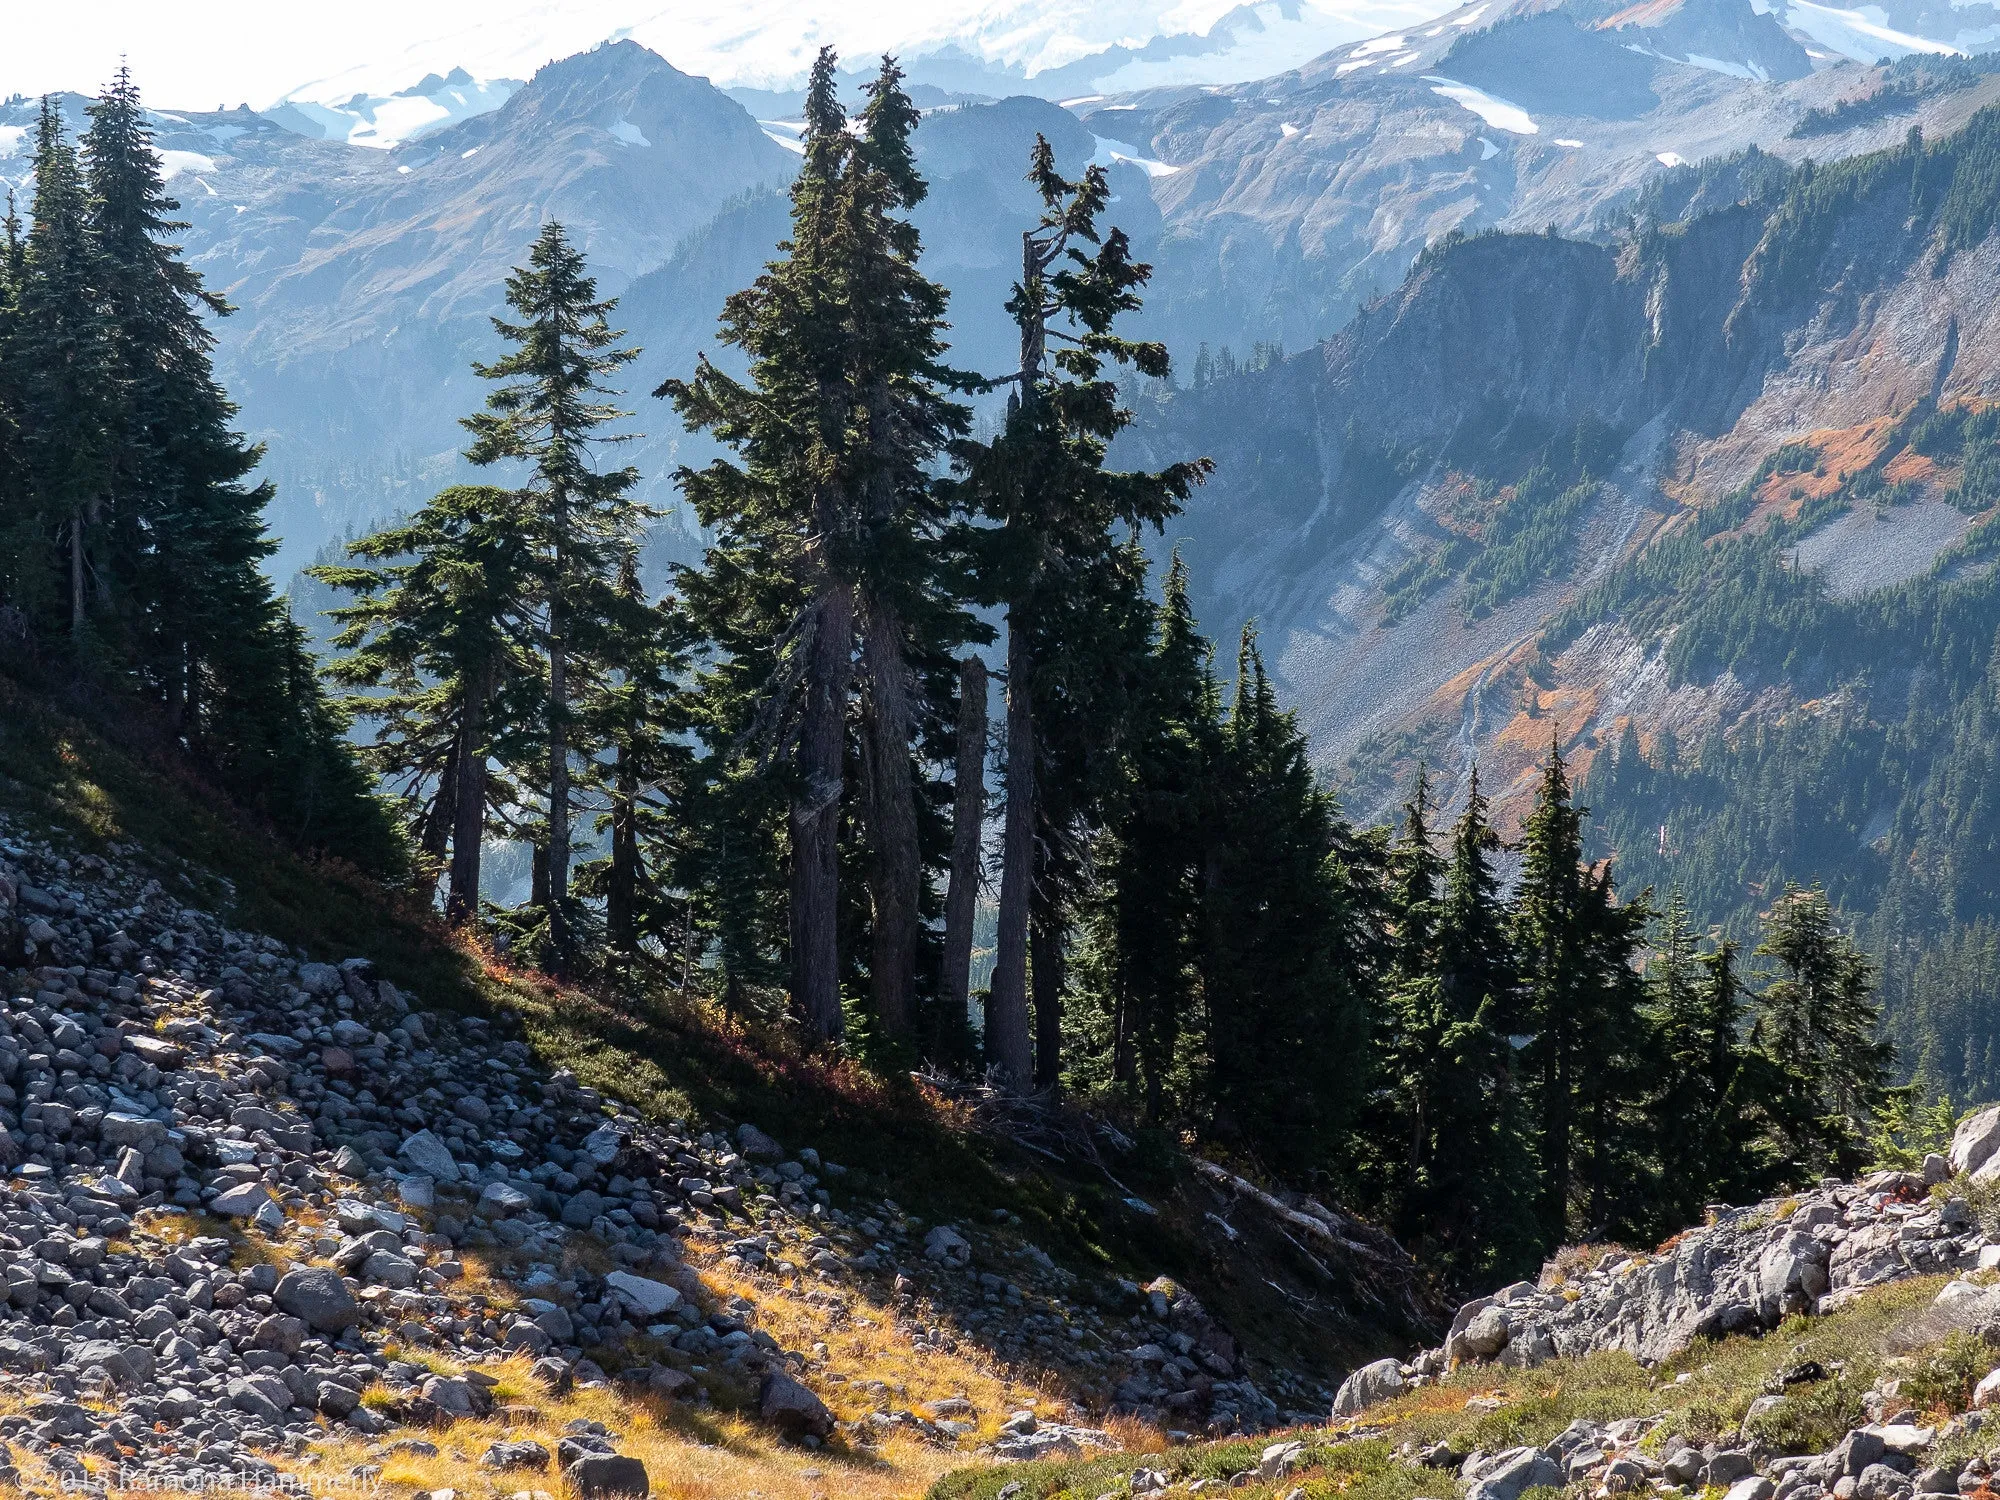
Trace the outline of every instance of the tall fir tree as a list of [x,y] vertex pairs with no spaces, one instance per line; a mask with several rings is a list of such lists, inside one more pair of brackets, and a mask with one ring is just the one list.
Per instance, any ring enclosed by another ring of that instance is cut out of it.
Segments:
[[[1037,701],[1061,677],[1080,687],[1089,677],[1063,656],[1075,657],[1074,636],[1059,634],[1098,591],[1111,611],[1132,617],[1132,568],[1117,563],[1118,531],[1163,523],[1208,471],[1207,460],[1179,463],[1156,473],[1113,473],[1103,467],[1109,441],[1130,421],[1106,366],[1129,365],[1148,378],[1164,377],[1168,364],[1165,348],[1114,334],[1117,317],[1136,308],[1150,268],[1135,260],[1123,230],[1100,233],[1098,223],[1111,197],[1104,170],[1092,165],[1074,182],[1058,174],[1049,142],[1038,136],[1028,173],[1045,206],[1039,226],[1023,234],[1022,274],[1007,305],[1020,331],[1020,358],[1004,428],[989,445],[962,452],[969,502],[999,528],[987,570],[992,596],[1005,604],[1007,619],[1007,752],[996,963],[987,1005],[988,1060],[1017,1088],[1035,1081],[1037,1058],[1029,1011],[1029,942],[1035,892],[1044,891],[1044,951],[1054,960],[1061,921],[1045,904],[1055,882],[1041,878],[1040,855],[1074,841],[1046,817],[1053,800],[1039,782],[1046,715]],[[1046,1019],[1039,1028],[1046,1042],[1059,1030]],[[1051,1072],[1045,1044],[1041,1073]],[[1036,986],[1053,1003],[1054,989]]]
[[1515,905],[1513,938],[1522,974],[1521,1032],[1530,1038],[1523,1049],[1541,1171],[1538,1223],[1545,1248],[1576,1236],[1616,1233],[1635,1211],[1639,1157],[1635,1111],[1643,1043],[1643,988],[1633,965],[1648,917],[1646,902],[1618,903],[1608,867],[1594,871],[1583,862],[1581,809],[1575,806],[1560,745],[1552,740],[1533,808],[1523,828],[1522,869]]
[[1884,1100],[1894,1048],[1879,1036],[1880,1011],[1874,997],[1874,968],[1850,935],[1840,927],[1824,889],[1788,886],[1767,917],[1757,955],[1775,960],[1779,970],[1758,997],[1753,1043],[1777,1070],[1781,1088],[1776,1111],[1789,1158],[1810,1172],[1852,1173],[1865,1159],[1867,1127]]
[[474,465],[525,465],[523,510],[539,559],[542,652],[545,665],[544,772],[539,789],[547,809],[540,857],[547,872],[546,914],[550,963],[561,974],[575,961],[570,903],[573,761],[581,751],[573,736],[574,700],[593,664],[588,654],[592,639],[615,608],[613,593],[650,512],[631,495],[639,475],[630,467],[599,469],[596,449],[631,436],[602,430],[624,416],[605,381],[638,355],[607,322],[615,300],[600,300],[583,258],[559,222],[545,223],[527,258],[506,280],[506,300],[514,319],[494,317],[494,328],[514,349],[490,364],[474,365],[477,374],[495,383],[483,411],[464,420],[474,437],[466,456]]
[[1200,974],[1206,1017],[1213,1127],[1268,1157],[1322,1170],[1334,1162],[1342,1134],[1358,1113],[1364,1081],[1367,944],[1360,929],[1365,915],[1343,856],[1344,831],[1332,796],[1317,786],[1295,717],[1279,708],[1251,627],[1246,627],[1239,650],[1236,690],[1221,740],[1216,837],[1204,873]]
[[69,634],[75,654],[83,655],[95,559],[95,528],[105,501],[116,398],[111,349],[112,329],[104,311],[98,250],[90,226],[90,196],[76,149],[68,138],[57,100],[45,96],[38,119],[33,158],[34,193],[15,323],[15,354],[22,372],[20,421],[30,543],[11,585],[16,605]]
[[1188,571],[1177,553],[1167,576],[1152,649],[1139,678],[1123,739],[1117,786],[1108,794],[1105,827],[1096,845],[1093,893],[1085,911],[1082,975],[1100,1014],[1097,1072],[1122,1091],[1137,1088],[1148,1121],[1158,1124],[1196,1103],[1188,1094],[1168,1100],[1184,1038],[1201,1027],[1197,973],[1208,840],[1212,830],[1211,783],[1221,759],[1222,714],[1207,643],[1198,632],[1188,599]]
[[366,691],[349,702],[350,711],[377,721],[373,764],[384,780],[399,787],[410,836],[435,865],[449,859],[445,914],[455,924],[471,920],[479,911],[483,845],[496,788],[491,772],[497,744],[526,720],[539,693],[524,693],[525,684],[538,680],[533,607],[541,575],[523,495],[496,486],[459,485],[447,488],[406,521],[349,544],[349,554],[367,565],[324,565],[309,571],[322,582],[361,597],[330,612],[340,628],[332,643],[343,654],[326,669],[332,682]]
[[[802,162],[791,192],[791,235],[755,283],[725,302],[721,338],[749,359],[747,384],[702,361],[692,381],[666,381],[656,394],[671,398],[690,429],[709,431],[739,454],[678,478],[701,523],[714,533],[702,570],[683,570],[681,588],[693,630],[707,648],[697,725],[721,759],[708,774],[733,793],[708,804],[717,813],[763,808],[753,781],[774,765],[786,768],[787,944],[792,998],[810,1035],[827,1041],[842,1034],[839,837],[846,792],[847,732],[857,612],[856,542],[862,499],[854,461],[854,397],[848,329],[852,284],[840,275],[846,225],[842,211],[854,141],[837,96],[834,52],[828,47],[817,58],[807,90]],[[756,817],[714,834],[715,854],[742,875],[769,839],[769,819]],[[769,904],[739,885],[730,935],[741,968],[754,968],[752,912]]]
[[[874,1024],[890,1039],[908,1038],[915,1016],[924,865],[914,747],[922,718],[948,706],[950,652],[974,633],[987,634],[963,608],[962,547],[951,544],[956,522],[932,475],[939,453],[968,430],[969,412],[948,393],[971,382],[942,364],[946,294],[919,270],[920,239],[907,215],[928,193],[915,164],[910,138],[920,118],[893,60],[885,57],[860,117],[841,199],[846,224],[840,270],[848,306],[851,375],[859,421],[854,460],[861,498],[855,561],[862,678],[861,713],[871,916],[870,984]],[[936,682],[927,694],[918,677],[926,667]]]

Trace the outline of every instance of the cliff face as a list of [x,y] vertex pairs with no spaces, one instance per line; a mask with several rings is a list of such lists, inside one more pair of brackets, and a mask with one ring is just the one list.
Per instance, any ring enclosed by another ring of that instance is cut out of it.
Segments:
[[[1804,500],[1834,507],[1801,523],[1809,534],[1874,496],[1840,490],[1863,470],[1886,475],[1904,509],[1802,541],[1807,566],[1840,571],[1857,551],[1888,548],[1903,560],[1857,576],[1899,581],[1925,571],[1985,502],[1944,503],[1956,470],[1900,457],[1913,411],[1978,405],[2000,391],[1991,162],[2000,121],[1990,110],[1945,142],[1789,174],[1776,192],[1720,170],[1704,191],[1744,200],[1652,222],[1608,245],[1542,235],[1483,235],[1433,247],[1399,288],[1314,350],[1177,396],[1147,413],[1134,450],[1212,453],[1218,473],[1179,524],[1205,620],[1219,635],[1258,615],[1327,766],[1355,784],[1357,814],[1393,806],[1388,788],[1419,752],[1459,770],[1482,757],[1504,793],[1549,734],[1520,720],[1525,668],[1542,646],[1545,624],[1635,557],[1734,495],[1781,447],[1806,443],[1823,473],[1758,489],[1748,532],[1798,517]],[[1609,650],[1536,671],[1568,743],[1585,756],[1618,731],[1664,641],[1655,633],[1633,651]],[[1590,484],[1570,508],[1561,547],[1499,587],[1476,588],[1481,567],[1517,524],[1524,479],[1538,467]],[[1787,683],[1779,668],[1748,689],[1711,681],[1711,702],[1738,705]],[[1609,628],[1631,604],[1592,615]],[[1548,647],[1568,650],[1587,620]]]

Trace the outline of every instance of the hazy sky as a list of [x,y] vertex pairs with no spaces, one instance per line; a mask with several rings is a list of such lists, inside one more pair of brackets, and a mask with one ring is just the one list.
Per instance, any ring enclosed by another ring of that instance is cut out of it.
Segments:
[[[478,77],[525,77],[542,63],[617,36],[633,36],[682,68],[727,84],[791,83],[825,41],[852,55],[957,42],[973,52],[1030,69],[1054,66],[1114,43],[1138,44],[1162,33],[1206,32],[1236,0],[715,0],[273,0],[0,0],[0,95],[68,89],[94,93],[125,56],[150,101],[161,105],[203,109],[246,102],[260,109],[289,94],[325,100],[407,87],[428,72],[463,66]],[[1283,8],[1292,22],[1273,27],[1269,43],[1298,52],[1277,62],[1288,67],[1332,45],[1403,23],[1443,6],[1404,0],[1268,0],[1261,10],[1276,23]]]

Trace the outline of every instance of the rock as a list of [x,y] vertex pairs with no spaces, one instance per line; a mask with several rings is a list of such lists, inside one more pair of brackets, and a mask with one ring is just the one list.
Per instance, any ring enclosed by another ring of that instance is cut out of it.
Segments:
[[476,1206],[477,1212],[490,1218],[504,1219],[531,1208],[533,1200],[523,1191],[512,1183],[491,1182],[484,1187]]
[[606,1274],[605,1283],[642,1316],[648,1319],[656,1319],[676,1308],[683,1300],[680,1291],[663,1283],[620,1270]]
[[1984,1409],[2000,1399],[2000,1369],[1995,1369],[1980,1379],[1973,1391],[1973,1405],[1975,1409]]
[[1256,1472],[1259,1478],[1268,1481],[1280,1479],[1289,1475],[1303,1460],[1305,1449],[1303,1442],[1294,1440],[1275,1443],[1267,1446],[1262,1451]]
[[1858,1477],[1864,1469],[1878,1462],[1886,1452],[1886,1447],[1878,1433],[1865,1429],[1854,1429],[1847,1434],[1828,1456],[1833,1473],[1837,1477],[1843,1476]]
[[1705,1467],[1702,1480],[1706,1485],[1721,1488],[1728,1488],[1744,1478],[1753,1474],[1755,1467],[1749,1454],[1739,1451],[1725,1450],[1715,1454]]
[[1332,1414],[1335,1419],[1353,1415],[1380,1402],[1401,1394],[1406,1389],[1399,1362],[1392,1358],[1384,1358],[1364,1366],[1350,1374],[1340,1387],[1333,1404]]
[[271,1375],[261,1373],[227,1380],[226,1394],[231,1405],[237,1410],[274,1422],[292,1405],[292,1396],[283,1381]]
[[784,1159],[785,1152],[778,1142],[754,1125],[746,1122],[738,1127],[737,1134],[738,1147],[742,1155],[752,1160],[774,1162]]
[[341,993],[344,987],[340,971],[332,965],[310,962],[301,965],[298,972],[298,983],[310,995],[325,997]]
[[515,1440],[494,1442],[480,1459],[480,1466],[489,1470],[506,1471],[525,1469],[546,1470],[551,1462],[551,1455],[546,1447],[534,1440]]
[[1466,1353],[1476,1358],[1489,1358],[1499,1353],[1507,1344],[1512,1334],[1512,1327],[1505,1313],[1497,1307],[1487,1307],[1471,1319],[1460,1336],[1460,1343]]
[[456,1181],[460,1175],[457,1162],[441,1138],[427,1128],[406,1136],[398,1150],[398,1156],[414,1170],[442,1182]]
[[1948,1153],[1948,1162],[1952,1170],[1959,1175],[1970,1175],[1976,1172],[2000,1149],[2000,1105],[1993,1105],[1971,1114],[1957,1126]]
[[1949,1180],[1953,1174],[1948,1158],[1934,1152],[1924,1156],[1920,1169],[1924,1181],[1927,1186],[1937,1186]]
[[568,1465],[563,1472],[581,1500],[592,1500],[599,1496],[647,1496],[650,1492],[649,1476],[643,1463],[637,1458],[615,1454],[586,1454]]
[[959,1233],[948,1226],[938,1225],[929,1231],[925,1239],[925,1255],[950,1267],[963,1267],[969,1264],[972,1256],[972,1246]]
[[262,1182],[248,1182],[228,1189],[216,1196],[210,1204],[211,1211],[223,1217],[250,1218],[272,1201]]
[[1865,1467],[1856,1478],[1854,1492],[1855,1500],[1902,1500],[1913,1492],[1911,1477],[1885,1464],[1875,1463]]
[[1464,1500],[1516,1500],[1527,1489],[1541,1487],[1562,1487],[1566,1478],[1558,1465],[1538,1448],[1521,1447],[1502,1452],[1479,1466],[1464,1494]]
[[286,1273],[278,1282],[272,1299],[282,1310],[302,1320],[316,1332],[337,1334],[359,1322],[361,1311],[357,1299],[337,1272],[325,1267],[299,1266]]
[[759,1395],[759,1414],[791,1437],[811,1436],[822,1440],[832,1434],[835,1422],[833,1414],[813,1392],[781,1370],[773,1370],[765,1376]]
[[1725,1500],[1772,1500],[1776,1488],[1770,1479],[1754,1474],[1735,1481],[1726,1492]]

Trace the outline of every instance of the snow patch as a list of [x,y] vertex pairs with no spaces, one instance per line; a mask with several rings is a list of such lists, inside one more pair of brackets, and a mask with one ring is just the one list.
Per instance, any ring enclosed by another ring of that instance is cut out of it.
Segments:
[[1671,151],[1663,151],[1656,154],[1656,160],[1662,165],[1669,168],[1679,167],[1686,164],[1684,159],[1678,153]]
[[1350,59],[1370,57],[1386,53],[1394,53],[1406,50],[1406,37],[1402,34],[1394,34],[1373,39],[1359,44],[1348,54]]
[[1524,108],[1472,86],[1434,75],[1423,75],[1425,81],[1434,85],[1432,92],[1477,115],[1493,128],[1514,134],[1529,135],[1539,134],[1539,127]]
[[1451,23],[1463,28],[1475,24],[1484,14],[1489,7],[1485,4],[1481,4],[1466,15]]
[[1488,138],[1482,136],[1477,138],[1482,149],[1481,154],[1481,161],[1489,160],[1496,156],[1500,153],[1500,148]]
[[1109,166],[1117,162],[1139,167],[1149,177],[1155,178],[1175,174],[1181,168],[1138,155],[1136,148],[1126,143],[1095,135],[1096,150],[1091,159],[1090,165]]
[[1059,107],[1066,109],[1071,109],[1087,104],[1099,102],[1106,96],[1102,94],[1091,94],[1070,99],[1059,101]]
[[643,147],[650,147],[650,141],[637,127],[622,117],[608,127],[608,132],[615,138],[626,144]]
[[27,133],[27,126],[0,125],[0,158],[8,158],[16,154]]
[[804,148],[801,139],[771,128],[764,128],[763,133],[774,143],[796,154],[803,156]]
[[1300,134],[1300,127],[1290,122],[1281,122],[1279,127],[1283,138],[1288,138]]
[[468,159],[477,154],[481,148],[477,147],[472,147],[461,153],[461,160]]
[[1755,62],[1743,63],[1732,62],[1690,52],[1684,57],[1686,63],[1706,70],[1749,81],[1768,82],[1770,76],[1767,69]]
[[178,150],[166,150],[155,148],[160,160],[163,180],[170,180],[183,172],[215,172],[217,168],[213,158],[197,152]]
[[1887,25],[1887,13],[1877,4],[1848,9],[1814,3],[1810,0],[1791,0],[1786,13],[1787,23],[1820,43],[1856,61],[1872,63],[1884,56],[1896,58],[1917,53],[1940,55],[1962,55],[1959,47],[1942,41],[1896,30]]
[[1580,149],[1584,144],[1580,139],[1566,138],[1555,138],[1554,144],[1559,147],[1569,149]]

